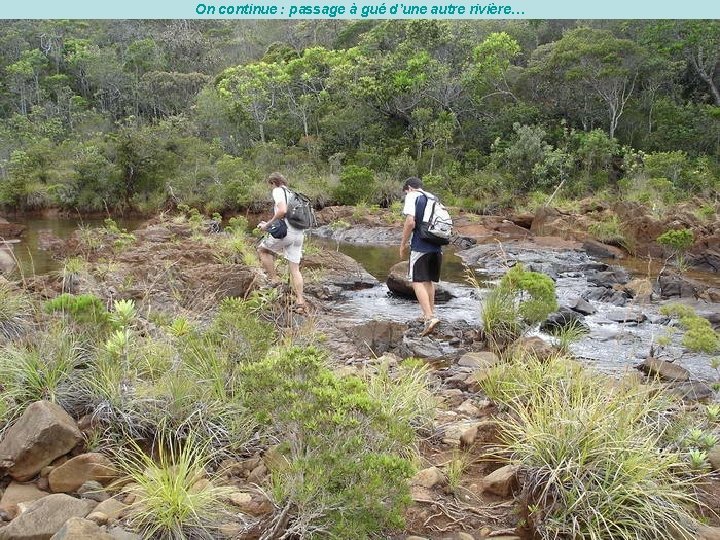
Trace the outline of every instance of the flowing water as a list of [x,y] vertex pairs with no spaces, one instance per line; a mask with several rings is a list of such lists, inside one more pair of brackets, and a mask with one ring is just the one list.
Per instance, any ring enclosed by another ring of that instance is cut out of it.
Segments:
[[[665,359],[673,360],[690,370],[697,379],[714,380],[719,376],[710,366],[710,355],[688,353],[680,344],[681,332],[672,333],[657,304],[617,307],[605,302],[593,301],[598,312],[585,318],[591,330],[589,334],[570,348],[589,364],[609,373],[618,373],[630,368],[648,353],[651,344],[661,336],[670,335],[673,343],[665,349]],[[358,291],[347,291],[333,307],[346,319],[362,322],[375,318],[405,323],[419,317],[420,312],[416,302],[390,295],[385,282],[389,269],[400,260],[396,246],[338,243],[331,240],[313,238],[312,242],[328,249],[337,249],[359,262],[379,283],[374,287]],[[467,258],[470,250],[457,254],[451,249],[445,249],[441,283],[454,294],[455,298],[437,305],[438,316],[447,321],[465,321],[473,325],[479,324],[482,297],[487,293],[487,287],[500,277],[502,270],[487,259]],[[40,249],[39,237],[48,231],[59,238],[68,238],[79,225],[98,226],[103,224],[103,218],[83,219],[29,217],[14,220],[28,226],[20,242],[12,245],[24,276],[57,270],[62,263],[52,258],[49,252]],[[515,260],[539,266],[538,270],[552,274],[552,265],[563,270],[554,274],[559,302],[562,306],[581,294],[589,287],[585,274],[575,268],[595,262],[582,252],[527,252],[505,253]],[[660,266],[643,260],[629,258],[622,261],[606,261],[610,264],[621,264],[633,277],[656,276]],[[630,311],[641,310],[649,320],[639,324],[618,323],[610,320],[610,316],[620,310]],[[713,286],[720,286],[720,274],[691,271],[688,276]],[[132,230],[142,223],[141,219],[116,219],[119,226]],[[720,308],[717,304],[709,304],[709,309],[716,311]],[[468,276],[475,280],[474,286]]]

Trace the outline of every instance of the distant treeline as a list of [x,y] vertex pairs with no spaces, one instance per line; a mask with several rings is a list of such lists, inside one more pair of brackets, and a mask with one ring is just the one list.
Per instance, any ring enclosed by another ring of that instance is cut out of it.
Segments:
[[522,194],[552,192],[562,182],[564,196],[580,196],[592,192],[661,192],[675,197],[717,194],[720,150],[720,21],[397,21],[22,21],[0,21],[0,203],[7,211],[53,207],[83,211],[155,210],[183,203],[213,212],[251,206],[266,197],[263,174],[279,168],[320,203],[388,204],[396,198],[400,179],[414,173],[454,202],[482,211],[492,201],[510,205]]

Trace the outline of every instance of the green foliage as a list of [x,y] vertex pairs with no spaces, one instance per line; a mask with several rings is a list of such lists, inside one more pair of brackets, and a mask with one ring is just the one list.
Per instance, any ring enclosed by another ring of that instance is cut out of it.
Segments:
[[340,181],[334,192],[335,197],[340,204],[349,205],[354,205],[359,203],[368,202],[373,193],[375,181],[374,172],[367,168],[352,165],[344,168],[340,176]]
[[550,277],[536,272],[526,271],[521,264],[517,264],[506,273],[501,280],[498,287],[515,298],[519,314],[527,323],[532,324],[543,321],[551,313],[557,310],[557,301],[555,295],[555,285]]
[[[114,459],[125,476],[120,482],[122,493],[133,496],[134,501],[127,510],[130,525],[147,538],[155,537],[179,539],[189,538],[199,534],[209,537],[216,536],[227,506],[225,501],[231,492],[231,488],[215,485],[219,479],[211,476],[207,479],[207,469],[213,454],[207,444],[202,442],[197,435],[192,435],[177,449],[177,443],[167,434],[160,433],[156,441],[157,447],[156,458],[149,456],[134,442],[130,441],[129,447],[115,453]],[[209,485],[200,485],[206,477]]]
[[610,245],[623,246],[626,244],[626,237],[622,230],[622,226],[617,215],[613,215],[608,218],[597,222],[591,223],[588,227],[588,232],[599,241]]
[[284,442],[288,452],[287,463],[271,470],[274,494],[278,504],[291,508],[294,512],[291,529],[295,534],[351,538],[366,538],[384,529],[402,526],[402,511],[409,502],[407,479],[413,472],[411,465],[401,454],[413,440],[414,436],[406,413],[396,417],[390,413],[408,410],[406,405],[385,406],[382,400],[371,395],[362,381],[354,377],[339,378],[324,366],[324,356],[317,350],[292,348],[275,351],[262,361],[244,366],[240,378],[244,405],[256,413],[259,420],[267,425],[270,434]]
[[682,340],[683,345],[691,351],[700,352],[704,352],[710,354],[720,350],[720,335],[713,328],[710,322],[706,319],[697,315],[693,308],[683,304],[673,303],[664,305],[660,308],[660,312],[665,315],[679,318],[681,324],[685,330]]
[[693,244],[695,239],[692,229],[680,229],[678,230],[668,230],[656,239],[657,242],[672,249],[675,253],[682,253],[688,250]]
[[73,294],[65,293],[45,303],[45,311],[49,313],[60,312],[71,317],[71,318],[79,323],[95,324],[101,326],[109,319],[109,315],[103,301],[99,298],[91,294],[71,295]]
[[515,381],[502,386],[496,376],[487,383],[497,398],[510,407],[512,414],[503,427],[501,436],[516,462],[524,468],[524,496],[527,500],[529,524],[540,538],[657,538],[671,528],[684,538],[692,538],[692,518],[688,509],[696,500],[690,483],[677,474],[684,460],[681,453],[659,449],[662,429],[656,418],[669,410],[670,405],[657,389],[630,384],[618,385],[598,375],[586,373],[579,365],[569,367],[566,359],[554,359],[542,366],[532,360],[496,369],[503,370],[502,381],[515,376]]
[[33,344],[23,345],[6,345],[0,354],[0,389],[3,396],[3,403],[6,410],[5,415],[17,416],[31,403],[39,400],[60,401],[70,397],[69,382],[75,370],[87,353],[75,337],[62,327],[58,327],[53,331],[42,336],[42,339]]

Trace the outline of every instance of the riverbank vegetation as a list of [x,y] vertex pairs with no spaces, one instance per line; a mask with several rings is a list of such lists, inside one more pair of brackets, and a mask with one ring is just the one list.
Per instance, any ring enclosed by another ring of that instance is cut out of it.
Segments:
[[637,200],[657,211],[697,195],[711,200],[717,195],[720,122],[716,51],[720,50],[720,22],[711,21],[248,21],[4,21],[0,27],[0,202],[8,210],[55,208],[76,211],[153,211],[186,203],[210,213],[252,208],[266,196],[262,178],[273,169],[282,170],[320,205],[361,203],[387,205],[398,198],[398,180],[415,173],[450,203],[478,212],[541,205],[552,195],[557,204],[591,193],[600,198]]

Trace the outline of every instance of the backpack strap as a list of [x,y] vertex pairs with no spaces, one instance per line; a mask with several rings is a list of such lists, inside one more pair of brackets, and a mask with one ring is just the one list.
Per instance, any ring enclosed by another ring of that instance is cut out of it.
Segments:
[[[431,223],[434,216],[435,211],[436,207],[437,197],[433,196],[430,196],[425,192],[423,190],[419,190],[426,199],[426,209],[428,204],[432,201],[432,207],[431,212],[429,218],[427,222]],[[421,223],[423,221],[421,217]],[[424,214],[422,217],[424,218]]]

